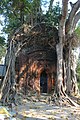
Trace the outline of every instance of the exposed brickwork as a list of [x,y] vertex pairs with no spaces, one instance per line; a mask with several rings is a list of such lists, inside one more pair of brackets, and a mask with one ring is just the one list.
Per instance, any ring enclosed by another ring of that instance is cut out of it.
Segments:
[[[54,85],[56,78],[56,65],[55,61],[56,61],[56,57],[53,53],[52,60],[54,57],[54,60],[53,61],[49,61],[52,59],[50,57],[50,59],[46,56],[50,56],[48,55],[44,55],[43,57],[43,61],[42,58],[40,60],[40,55],[38,58],[37,53],[38,55],[43,52],[39,51],[41,52],[38,51],[38,52],[27,55],[22,53],[21,52],[17,59],[16,70],[17,75],[16,73],[17,81],[18,79],[19,83],[20,87],[25,86],[26,86],[26,88],[33,90],[33,89],[37,91],[39,94],[40,92],[40,77],[41,73],[45,70],[45,71],[47,75],[47,92],[50,92],[52,88]],[[45,59],[47,58],[48,60]]]

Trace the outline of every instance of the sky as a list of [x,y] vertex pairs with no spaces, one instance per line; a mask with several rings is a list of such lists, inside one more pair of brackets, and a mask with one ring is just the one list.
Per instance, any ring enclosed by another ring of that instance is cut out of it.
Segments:
[[[45,13],[48,8],[49,4],[49,2],[51,0],[46,0],[48,3],[46,6],[47,7],[42,7],[42,8],[44,12]],[[56,2],[60,2],[60,6],[62,4],[62,0],[54,0],[53,5],[57,4],[56,3]],[[70,2],[74,3],[78,1],[76,0],[69,0],[69,2]],[[69,9],[71,8],[70,5],[71,4],[68,5]]]
[[[77,0],[69,0],[69,2],[75,3]],[[59,1],[61,3],[62,0],[58,0],[54,0],[54,2],[58,2]],[[48,0],[48,1],[49,1],[50,0]]]

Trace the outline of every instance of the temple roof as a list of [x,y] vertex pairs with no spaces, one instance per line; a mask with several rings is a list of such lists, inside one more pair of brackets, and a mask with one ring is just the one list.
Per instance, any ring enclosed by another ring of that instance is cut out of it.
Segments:
[[57,28],[54,27],[46,24],[47,23],[41,23],[36,25],[33,27],[29,27],[31,26],[24,24],[26,25],[24,25],[16,31],[13,37],[13,40],[19,42],[21,42],[23,45],[25,41],[27,46],[28,47],[36,44],[39,45],[37,44],[42,45],[46,44],[44,45],[51,44],[53,46],[55,46],[56,42],[57,44],[59,39],[58,38],[58,32]]

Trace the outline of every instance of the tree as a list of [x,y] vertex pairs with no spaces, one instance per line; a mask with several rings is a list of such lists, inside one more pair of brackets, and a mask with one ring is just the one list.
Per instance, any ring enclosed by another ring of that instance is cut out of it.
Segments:
[[58,27],[59,25],[60,18],[61,14],[61,10],[60,3],[58,1],[55,6],[52,6],[53,0],[51,0],[48,11],[47,12],[45,16],[45,17],[44,21],[48,23],[46,24],[50,24],[50,25]]
[[13,33],[16,28],[17,30],[17,26],[18,27],[24,23],[26,18],[24,18],[28,16],[24,16],[29,12],[30,8],[30,4],[28,0],[27,1],[25,0],[21,1],[23,0],[15,1],[17,0],[5,0],[7,1],[4,0],[0,2],[0,10],[1,8],[0,12],[5,18],[5,22],[4,20],[5,24],[5,27],[4,25],[3,31],[8,34],[11,34],[12,31]]
[[14,33],[15,30],[19,27],[25,23],[30,24],[28,25],[33,25],[38,22],[38,20],[41,15],[41,10],[42,12],[41,7],[41,0],[37,0],[39,1],[35,0],[31,1],[32,0],[18,0],[20,1],[12,0],[4,0],[0,2],[0,7],[1,11],[0,9],[0,14],[4,16],[5,18],[4,23],[5,21],[5,25],[3,29],[4,32],[9,35]]
[[63,41],[65,41],[65,24],[67,16],[68,6],[68,0],[64,1],[62,1],[62,15],[59,25],[59,42],[56,47],[57,51],[57,60],[58,58],[57,65],[57,92],[59,97],[64,93],[63,88],[63,81],[62,83],[63,79],[63,70],[62,72],[63,68],[63,65],[62,67],[63,61]]
[[[63,7],[62,5],[62,14],[61,19],[59,25],[59,42],[57,46],[57,55],[58,61],[57,65],[58,63],[57,68],[57,92],[59,96],[63,96],[61,95],[65,94],[63,87],[63,81],[62,83],[63,79],[63,76],[62,78],[63,74],[63,69],[62,71],[63,65],[62,67],[63,63],[63,50],[64,42],[69,39],[70,39],[74,32],[74,29],[73,24],[75,24],[74,21],[75,21],[74,18],[78,19],[77,20],[78,22],[79,18],[76,18],[76,12],[77,12],[80,6],[80,0],[79,0],[74,4],[72,4],[72,9],[70,13],[69,12],[69,16],[67,19],[68,9],[68,0],[63,1],[65,0],[63,0],[62,3]],[[67,78],[67,84],[66,82],[67,86],[67,90],[66,88],[67,94],[71,94],[71,88],[72,90],[71,85],[72,87],[71,80],[71,62],[70,57],[72,49],[72,41],[70,41],[68,42],[69,46],[68,51],[68,55],[69,55],[67,63],[68,63],[67,66],[68,68],[67,73],[68,71]],[[73,85],[75,86],[75,89],[78,89],[76,87],[75,85],[77,84]],[[76,90],[74,90],[76,91],[78,90]],[[75,75],[74,76],[75,78]]]

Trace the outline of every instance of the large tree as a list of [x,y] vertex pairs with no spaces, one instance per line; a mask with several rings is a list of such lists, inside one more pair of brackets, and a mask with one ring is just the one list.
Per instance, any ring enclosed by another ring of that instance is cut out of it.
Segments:
[[[71,95],[72,90],[74,93],[78,93],[77,83],[76,74],[75,64],[76,64],[73,60],[72,73],[71,75],[71,55],[73,47],[73,45],[72,45],[75,41],[71,38],[74,38],[74,33],[76,25],[76,24],[78,21],[80,17],[78,16],[79,12],[78,12],[80,5],[80,0],[79,0],[74,4],[70,3],[72,8],[71,7],[71,11],[68,16],[68,0],[62,0],[62,10],[61,19],[59,23],[59,43],[57,45],[57,60],[58,58],[57,63],[57,85],[56,83],[57,87],[56,85],[57,92],[59,97],[66,96],[66,92],[69,95]],[[67,61],[63,61],[63,48],[66,42],[67,40],[68,50],[68,56]],[[66,69],[67,73],[66,73],[66,91],[64,88],[63,80],[64,78],[65,79],[64,77],[63,79],[63,74],[64,70],[63,71],[64,62],[68,63],[65,65],[67,66]],[[77,39],[76,40],[77,42]]]

